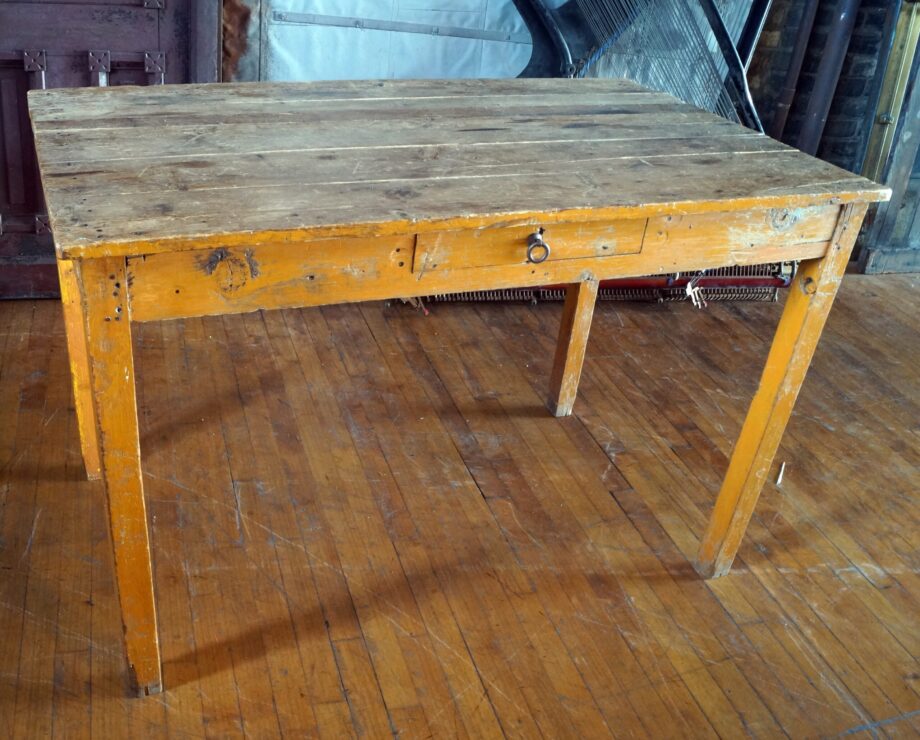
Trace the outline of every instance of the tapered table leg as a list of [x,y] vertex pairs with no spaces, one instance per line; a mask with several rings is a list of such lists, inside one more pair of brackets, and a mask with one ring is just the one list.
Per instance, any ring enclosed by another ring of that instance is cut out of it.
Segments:
[[101,467],[95,415],[91,386],[90,369],[86,341],[83,308],[76,277],[74,262],[67,260],[59,260],[57,264],[65,323],[65,328],[74,400],[82,455],[86,474],[89,479],[98,479],[101,475]]
[[148,527],[142,481],[131,333],[124,258],[102,258],[79,262],[76,273],[83,300],[84,319],[98,429],[118,592],[122,614],[128,662],[139,693],[153,694],[162,690],[162,683]]
[[576,397],[598,290],[598,281],[593,279],[568,286],[550,381],[550,387],[547,405],[550,411],[557,417],[570,415]]
[[733,451],[730,463],[697,557],[696,569],[706,578],[722,576],[729,571],[769,471],[849,259],[850,254],[866,210],[866,205],[844,207],[828,252],[823,258],[802,261],[789,293],[758,388]]

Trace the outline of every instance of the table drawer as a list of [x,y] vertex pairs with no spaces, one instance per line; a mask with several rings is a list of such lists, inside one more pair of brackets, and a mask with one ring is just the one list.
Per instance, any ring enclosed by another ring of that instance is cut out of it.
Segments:
[[[418,234],[412,271],[419,274],[441,270],[457,270],[506,265],[519,265],[527,263],[528,238],[541,227],[531,224],[487,228],[470,231],[450,231]],[[611,222],[602,222],[550,224],[544,227],[543,239],[551,248],[546,262],[636,254],[641,251],[647,219],[630,219]]]

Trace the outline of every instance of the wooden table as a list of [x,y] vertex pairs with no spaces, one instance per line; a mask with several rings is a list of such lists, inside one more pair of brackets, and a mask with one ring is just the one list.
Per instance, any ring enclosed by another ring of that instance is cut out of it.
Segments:
[[487,81],[393,81],[58,90],[30,92],[30,105],[47,205],[56,244],[81,444],[88,476],[104,478],[128,660],[139,690],[150,694],[162,689],[149,537],[142,483],[131,332],[131,322],[545,284],[569,284],[549,387],[548,406],[557,417],[572,412],[600,279],[801,259],[756,395],[750,408],[699,551],[697,570],[707,578],[728,572],[780,441],[869,203],[888,198],[888,190],[695,108],[622,80],[531,80]]

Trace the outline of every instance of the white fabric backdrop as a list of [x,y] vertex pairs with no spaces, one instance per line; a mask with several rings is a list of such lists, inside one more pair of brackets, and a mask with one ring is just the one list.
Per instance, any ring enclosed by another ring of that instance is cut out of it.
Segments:
[[438,25],[504,32],[529,37],[528,29],[511,0],[261,0],[262,54],[259,77],[264,80],[292,80],[410,78],[516,77],[525,67],[531,57],[532,44],[450,37],[403,32],[307,25],[276,20],[277,13],[303,13]]

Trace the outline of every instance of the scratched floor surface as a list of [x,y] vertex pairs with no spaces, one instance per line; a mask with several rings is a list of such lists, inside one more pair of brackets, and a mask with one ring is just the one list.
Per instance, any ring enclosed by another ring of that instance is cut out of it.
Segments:
[[703,583],[689,567],[781,308],[776,305],[600,305],[574,417],[555,421],[542,407],[560,305],[435,305],[427,318],[407,307],[376,304],[142,325],[135,331],[142,433],[167,693],[143,700],[128,698],[102,488],[82,480],[59,305],[53,302],[0,303],[0,737],[339,736],[494,737],[915,736],[920,729],[920,555],[920,428],[919,278],[848,276],[771,476],[786,462],[782,482],[768,484],[731,576]]

